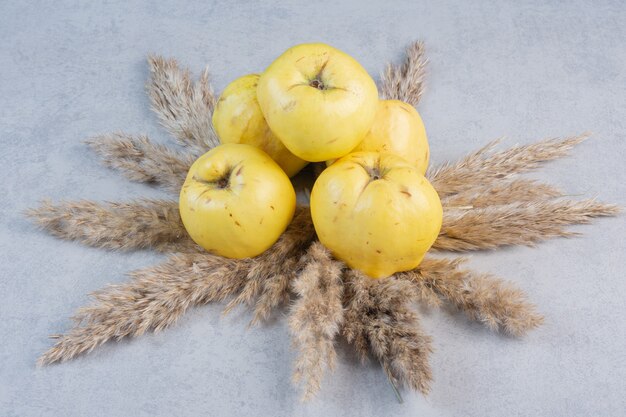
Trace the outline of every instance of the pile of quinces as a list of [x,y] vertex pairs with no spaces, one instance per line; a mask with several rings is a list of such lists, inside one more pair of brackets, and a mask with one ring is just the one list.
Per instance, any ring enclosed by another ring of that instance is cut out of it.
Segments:
[[287,50],[262,73],[243,76],[227,86],[217,103],[213,116],[213,124],[222,144],[203,155],[192,165],[180,194],[180,213],[186,229],[193,240],[209,252],[232,258],[255,257],[271,247],[289,225],[295,211],[296,195],[290,179],[310,162],[326,162],[327,167],[316,180],[310,195],[311,216],[319,239],[338,259],[376,279],[417,267],[442,228],[442,207],[437,193],[424,176],[429,161],[429,149],[425,129],[419,114],[412,106],[397,100],[380,100],[375,82],[358,62],[345,53],[325,44],[302,44]]

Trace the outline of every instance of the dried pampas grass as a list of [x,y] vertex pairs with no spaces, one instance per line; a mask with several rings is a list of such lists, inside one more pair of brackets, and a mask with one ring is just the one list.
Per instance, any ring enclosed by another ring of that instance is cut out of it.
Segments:
[[[264,289],[275,290],[280,281],[284,280],[284,275],[294,271],[284,269],[286,259],[298,260],[315,237],[315,233],[308,209],[299,207],[296,212],[291,224],[271,249],[253,259],[246,277],[242,291],[238,296],[228,303],[225,309],[226,314],[236,306],[242,304],[252,305]],[[290,287],[278,287],[283,289],[282,293],[269,292],[276,295],[274,299],[267,297],[263,301],[277,307],[280,300],[286,298],[285,294]],[[254,317],[258,319],[262,317],[261,310],[269,310],[268,306],[260,304],[256,307],[260,310]],[[267,280],[272,281],[276,279],[275,285],[265,286]]]
[[405,56],[403,62],[399,65],[389,63],[381,77],[381,82],[379,87],[381,98],[393,100],[400,100],[416,107],[421,98],[424,88],[425,70],[427,63],[424,46],[423,42],[414,42],[405,49]]
[[93,349],[111,339],[119,340],[127,336],[138,336],[149,330],[159,331],[174,323],[190,306],[226,298],[242,287],[247,262],[239,262],[206,254],[187,255],[175,255],[163,264],[130,273],[131,281],[125,284],[111,286],[93,294],[96,303],[78,310],[74,318],[76,326],[58,339],[55,345],[39,358],[39,364],[43,365],[67,360]]
[[536,310],[535,306],[527,301],[525,294],[520,290],[505,282],[488,274],[480,274],[467,269],[461,269],[460,265],[464,262],[464,258],[448,259],[442,259],[427,257],[416,270],[396,274],[397,279],[411,282],[420,299],[429,305],[439,307],[445,302],[449,302],[472,319],[484,324],[490,329],[496,331],[500,330],[512,335],[521,336],[543,323],[543,318]]
[[416,293],[413,287],[407,281],[399,280],[394,277],[377,280],[373,280],[357,271],[349,271],[345,278],[346,293],[345,302],[346,307],[345,322],[343,333],[349,343],[353,344],[357,352],[363,360],[371,353],[379,360],[391,383],[396,387],[404,385],[427,394],[430,389],[432,374],[429,363],[429,356],[432,352],[431,339],[421,330],[417,314],[413,309]]
[[585,134],[565,138],[545,139],[532,144],[514,147],[504,151],[493,152],[494,148],[501,141],[497,140],[492,142],[476,152],[469,155],[455,163],[445,164],[430,170],[427,175],[430,181],[442,198],[479,187],[483,187],[513,176],[539,167],[541,163],[566,156],[573,147],[588,138],[590,134]]
[[343,320],[344,313],[342,303],[343,290],[342,275],[343,265],[333,259],[329,252],[318,241],[309,248],[306,265],[302,271],[294,280],[292,286],[294,292],[298,297],[291,309],[289,322],[294,346],[299,350],[300,354],[295,364],[294,379],[296,383],[302,382],[304,386],[303,399],[310,399],[319,389],[322,376],[325,367],[333,368],[336,356],[334,345],[335,337],[339,333]]
[[163,187],[175,193],[179,192],[189,169],[194,160],[193,155],[177,152],[166,147],[152,142],[146,136],[134,136],[121,133],[114,133],[95,137],[86,141],[96,154],[100,156],[104,165],[120,171],[130,180],[158,185]]
[[442,198],[442,204],[449,209],[466,209],[483,208],[517,203],[543,201],[549,200],[564,195],[556,187],[533,180],[523,179],[517,179],[513,180],[503,180],[490,185],[479,186]]
[[147,85],[148,94],[151,100],[153,110],[157,115],[162,125],[176,138],[179,143],[188,148],[194,156],[198,156],[220,143],[212,125],[211,118],[217,99],[209,82],[209,75],[208,68],[203,71],[198,81],[192,82],[189,70],[180,68],[176,60],[172,59],[166,59],[157,55],[153,55],[148,58],[151,77]]
[[277,275],[286,275],[293,271],[291,263],[280,262],[286,257],[299,259],[314,236],[307,210],[298,210],[291,225],[273,246],[259,257],[240,260],[233,260],[201,251],[175,254],[162,264],[130,273],[131,281],[125,284],[111,286],[93,294],[95,302],[91,305],[80,309],[73,318],[76,326],[60,338],[54,346],[40,358],[39,363],[44,364],[67,360],[93,349],[111,339],[120,339],[127,336],[138,336],[149,330],[159,331],[173,324],[190,306],[224,300],[233,295],[238,302],[247,302],[258,299],[260,309],[268,309],[268,305],[275,307],[287,300],[288,287],[282,287],[278,292],[274,286],[260,286],[258,291],[250,291],[250,283],[260,281],[259,275],[263,274],[270,281]]
[[445,212],[441,232],[433,246],[435,250],[464,251],[484,249],[494,249],[501,246],[514,245],[534,246],[538,242],[551,238],[573,236],[573,233],[564,228],[569,225],[589,223],[593,218],[599,217],[614,216],[620,211],[616,206],[600,203],[594,200],[573,201],[569,200],[556,200],[554,201],[533,201],[497,206],[492,206],[468,210],[460,209],[450,209]]
[[[58,237],[101,248],[125,250],[151,248],[170,254],[168,259],[160,265],[132,272],[129,283],[111,286],[95,293],[93,303],[76,312],[74,325],[39,360],[40,365],[67,360],[90,351],[108,340],[140,335],[149,330],[158,331],[172,325],[189,307],[213,301],[227,301],[225,313],[243,304],[253,311],[252,325],[268,319],[277,308],[291,301],[288,320],[294,347],[298,350],[293,378],[302,385],[304,399],[310,399],[318,390],[325,370],[334,366],[336,338],[341,334],[364,360],[371,355],[379,361],[394,388],[404,386],[427,394],[432,378],[429,360],[432,350],[431,338],[422,331],[415,307],[416,300],[434,306],[450,305],[492,330],[520,336],[540,325],[543,319],[521,290],[493,276],[462,267],[463,259],[427,257],[416,269],[375,281],[335,260],[316,239],[308,207],[299,207],[290,226],[270,250],[253,259],[233,260],[206,253],[190,239],[184,229],[175,200],[140,200],[128,203],[64,202],[57,204],[46,202],[27,213],[41,228]],[[551,139],[496,152],[494,143],[454,163],[432,169],[427,175],[442,197],[444,224],[433,249],[455,252],[496,248],[505,245],[533,245],[547,238],[573,235],[565,226],[590,222],[595,217],[616,215],[619,208],[592,200],[567,200],[554,186],[516,177],[546,161],[563,157],[587,135]],[[180,68],[175,60],[154,56],[148,59],[151,77],[147,87],[153,109],[162,123],[183,147],[182,151],[155,144],[144,137],[119,133],[96,137],[87,142],[107,166],[119,170],[131,180],[155,184],[177,194],[192,159],[219,143],[210,122],[216,99],[205,72],[193,83],[189,71]],[[422,96],[426,60],[421,42],[408,46],[405,59],[399,66],[390,64],[382,76],[380,90],[383,98],[398,99],[416,105]]]
[[26,214],[39,226],[54,236],[68,240],[74,240],[86,245],[101,248],[126,250],[152,247],[158,250],[171,249],[171,244],[180,240],[187,236],[180,218],[177,202],[166,200],[145,200],[123,203],[98,203],[90,201],[65,202],[53,205],[50,201],[45,201],[37,208],[28,210]]

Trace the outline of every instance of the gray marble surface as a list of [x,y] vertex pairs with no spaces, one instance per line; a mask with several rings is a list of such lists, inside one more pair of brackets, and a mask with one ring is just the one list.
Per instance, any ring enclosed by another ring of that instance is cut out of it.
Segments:
[[626,135],[626,7],[622,1],[507,1],[344,1],[289,2],[267,1],[192,1],[0,2],[0,313],[0,416],[231,416],[240,415],[303,416],[515,416],[624,416],[626,371],[624,315],[624,269],[626,224],[623,217],[576,228],[583,236],[551,241],[536,248],[515,248],[470,256],[472,267],[504,276],[523,288],[546,316],[546,325],[521,340],[494,335],[454,313],[424,310],[424,327],[433,335],[436,351],[432,358],[435,379],[430,397],[404,391],[405,403],[398,405],[378,365],[360,366],[350,351],[340,345],[338,369],[326,378],[316,401],[302,405],[289,381],[294,352],[290,348],[284,316],[262,328],[247,330],[247,312],[241,310],[220,319],[220,305],[194,309],[174,327],[162,333],[110,344],[70,363],[38,369],[34,361],[52,343],[46,335],[66,331],[72,311],[88,301],[87,294],[110,283],[125,282],[124,272],[155,263],[162,257],[148,252],[114,253],[59,241],[34,229],[21,214],[42,198],[114,200],[165,194],[140,184],[132,184],[98,164],[80,141],[95,134],[117,130],[146,134],[161,142],[169,139],[151,114],[143,86],[147,76],[146,54],[153,52],[175,57],[198,73],[208,63],[217,90],[242,74],[260,71],[288,46],[301,42],[325,41],[353,55],[373,74],[379,74],[386,60],[399,58],[408,41],[424,39],[431,60],[428,89],[419,108],[428,131],[434,163],[456,158],[499,136],[509,137],[505,144],[523,143],[545,137],[593,131],[593,139],[580,146],[572,158],[552,163],[535,176],[551,180],[573,195],[585,194],[626,205],[624,158]]

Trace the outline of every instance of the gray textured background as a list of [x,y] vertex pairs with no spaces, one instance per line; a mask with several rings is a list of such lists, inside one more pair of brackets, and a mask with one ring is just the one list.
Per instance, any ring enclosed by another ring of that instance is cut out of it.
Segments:
[[209,63],[217,90],[239,75],[261,70],[289,45],[309,41],[326,41],[354,55],[372,74],[378,74],[387,59],[398,59],[409,40],[425,39],[431,61],[428,90],[419,109],[427,126],[434,163],[455,158],[499,136],[509,136],[508,144],[591,130],[595,135],[572,158],[554,163],[537,175],[555,182],[574,195],[584,194],[626,205],[624,170],[626,103],[626,8],[621,1],[569,2],[499,2],[336,1],[300,3],[270,1],[244,2],[98,2],[14,2],[0,0],[0,188],[0,416],[294,415],[427,416],[541,415],[546,416],[624,415],[625,403],[624,270],[626,224],[623,217],[578,228],[584,237],[551,241],[535,249],[517,248],[472,256],[472,267],[504,276],[524,288],[546,316],[546,325],[520,341],[495,335],[453,313],[425,311],[425,328],[434,336],[436,352],[432,358],[435,380],[430,397],[404,392],[405,404],[398,405],[378,365],[360,366],[348,350],[341,348],[338,370],[326,379],[317,400],[303,406],[290,383],[291,352],[284,318],[263,328],[246,330],[247,314],[241,310],[221,320],[218,305],[191,310],[178,324],[164,333],[106,345],[92,354],[63,365],[37,369],[34,360],[52,343],[46,335],[67,330],[71,313],[89,300],[86,294],[110,283],[125,281],[123,272],[155,263],[160,256],[145,252],[125,254],[87,248],[55,239],[35,230],[20,214],[41,198],[110,200],[162,195],[159,191],[129,182],[99,166],[79,141],[92,135],[115,130],[147,134],[158,141],[168,139],[155,120],[144,92],[149,51],[174,56],[197,72]]

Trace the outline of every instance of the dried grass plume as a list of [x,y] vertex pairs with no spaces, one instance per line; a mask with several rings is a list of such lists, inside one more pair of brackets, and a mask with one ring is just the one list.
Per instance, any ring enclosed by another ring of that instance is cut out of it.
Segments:
[[526,295],[519,289],[491,275],[476,273],[470,270],[460,268],[464,258],[448,259],[427,257],[416,270],[395,274],[398,279],[411,282],[420,299],[432,306],[440,306],[445,302],[450,303],[470,318],[484,324],[491,330],[500,331],[517,336],[521,336],[540,325],[543,321],[543,317],[536,311],[536,307],[528,301]]
[[56,237],[67,240],[73,240],[89,246],[111,249],[129,250],[152,247],[158,250],[171,249],[171,244],[187,238],[178,210],[178,205],[175,201],[147,199],[124,203],[98,203],[91,201],[64,202],[55,204],[45,200],[38,208],[30,209],[26,213],[39,227]]
[[74,316],[75,326],[59,338],[55,345],[40,357],[39,363],[43,365],[70,359],[80,354],[89,352],[108,340],[140,335],[149,330],[159,331],[173,324],[189,307],[213,301],[222,301],[230,297],[241,299],[241,294],[246,294],[241,301],[250,301],[254,298],[275,308],[285,299],[289,288],[282,288],[279,293],[271,286],[271,297],[263,299],[259,296],[265,294],[265,286],[258,293],[249,290],[251,280],[258,280],[259,272],[270,281],[273,277],[264,273],[283,275],[291,273],[292,264],[280,262],[286,257],[297,259],[302,255],[314,236],[307,220],[309,211],[298,210],[290,227],[270,249],[258,257],[239,260],[228,259],[202,251],[175,254],[162,264],[129,273],[131,280],[128,284],[113,285],[93,294],[94,303],[79,310]]
[[152,108],[159,118],[161,123],[177,140],[181,144],[189,148],[194,156],[198,156],[220,143],[212,125],[211,118],[216,102],[216,97],[209,82],[209,73],[207,68],[202,72],[198,81],[192,82],[189,70],[180,68],[176,60],[172,59],[167,59],[157,55],[153,55],[148,58],[151,77],[147,85],[147,90],[152,103]]
[[478,187],[483,187],[513,176],[522,173],[538,168],[544,162],[565,157],[573,147],[588,138],[590,134],[586,133],[581,135],[562,138],[546,139],[531,144],[513,147],[504,151],[492,152],[500,140],[494,141],[477,151],[454,163],[449,163],[430,169],[427,176],[441,198]]
[[377,280],[373,280],[359,272],[350,270],[346,273],[344,302],[346,310],[343,333],[349,343],[353,344],[362,359],[366,359],[369,351],[379,360],[391,383],[396,387],[404,385],[425,394],[429,393],[432,374],[428,359],[432,351],[431,338],[422,331],[417,314],[413,306],[416,296],[414,288],[407,281],[399,280],[393,277]]
[[302,382],[304,386],[303,399],[310,399],[319,390],[322,377],[325,367],[333,369],[336,356],[334,344],[335,337],[339,333],[343,320],[342,298],[343,294],[342,271],[344,267],[341,263],[334,260],[328,251],[319,242],[315,242],[308,250],[306,266],[293,282],[293,290],[298,297],[291,309],[289,320],[293,344],[300,352],[295,364],[294,379],[296,383]]
[[145,136],[135,136],[122,133],[115,133],[97,136],[86,141],[93,151],[100,156],[104,165],[122,172],[129,180],[158,185],[175,193],[179,192],[189,169],[195,158],[190,154],[178,152],[162,145],[154,143]]
[[405,57],[400,65],[389,63],[381,76],[380,91],[381,98],[386,99],[393,99],[403,101],[411,105],[416,106],[419,102],[424,91],[425,69],[428,61],[425,55],[424,46],[423,42],[412,42],[405,50]]

